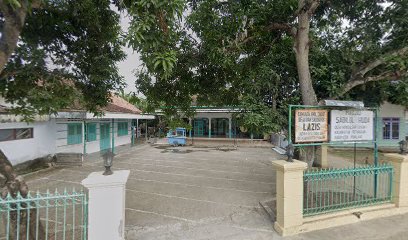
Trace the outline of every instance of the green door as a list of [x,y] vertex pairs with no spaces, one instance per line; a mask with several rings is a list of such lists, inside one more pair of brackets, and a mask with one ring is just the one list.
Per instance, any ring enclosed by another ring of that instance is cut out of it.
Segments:
[[100,123],[100,151],[110,149],[111,142],[110,135],[110,124],[108,123]]
[[217,135],[222,136],[224,136],[225,135],[224,122],[225,124],[224,119],[219,119],[218,122],[218,130]]
[[194,120],[194,136],[203,136],[204,134],[204,124],[203,120],[197,119],[199,120]]

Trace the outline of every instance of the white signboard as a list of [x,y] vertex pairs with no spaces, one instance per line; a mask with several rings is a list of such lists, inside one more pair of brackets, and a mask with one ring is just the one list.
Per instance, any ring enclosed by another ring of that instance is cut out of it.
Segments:
[[308,109],[302,110],[295,110],[295,143],[306,142],[324,142],[328,140],[328,110]]
[[331,110],[330,140],[334,142],[339,141],[369,141],[373,140],[374,126],[373,122],[374,120],[374,113],[371,111],[347,110],[339,111],[341,110]]

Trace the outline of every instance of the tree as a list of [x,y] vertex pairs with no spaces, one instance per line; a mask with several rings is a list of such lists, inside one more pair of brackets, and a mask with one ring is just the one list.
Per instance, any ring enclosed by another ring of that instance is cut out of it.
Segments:
[[0,49],[1,76],[0,93],[6,100],[12,104],[12,111],[29,118],[36,114],[49,114],[72,105],[74,101],[78,101],[91,111],[97,113],[100,108],[109,102],[109,92],[123,86],[122,78],[118,73],[116,62],[124,59],[125,55],[121,49],[121,31],[119,23],[119,14],[111,8],[109,1],[88,0],[84,1],[70,1],[8,0],[0,3],[2,17]]
[[[129,0],[114,0],[110,1],[98,0],[1,0],[0,5],[0,95],[10,104],[12,113],[22,115],[28,122],[37,114],[52,114],[63,108],[67,108],[79,103],[88,110],[96,114],[100,113],[100,109],[110,101],[111,92],[123,88],[123,79],[118,73],[117,62],[124,59],[125,55],[122,50],[123,43],[126,41],[137,50],[141,50],[144,60],[148,66],[161,67],[160,73],[165,75],[169,67],[168,63],[162,61],[161,56],[169,57],[173,61],[171,51],[166,50],[172,35],[167,29],[174,19],[173,12],[182,9],[181,1],[173,1],[163,4],[164,1],[146,0],[135,1]],[[14,173],[12,165],[0,150],[0,174],[6,177],[3,197],[8,194],[14,196],[19,192],[23,197],[27,196],[28,188],[24,181]],[[124,38],[119,22],[119,14],[114,7],[129,14],[132,20],[131,30]],[[31,217],[30,224],[36,219]],[[27,228],[21,227],[21,232]]]
[[[407,33],[403,29],[407,28],[407,1],[392,1],[344,0],[336,1],[314,0],[266,1],[245,0],[241,1],[191,0],[189,5],[189,14],[185,17],[183,34],[177,51],[179,57],[172,75],[164,79],[155,79],[144,76],[138,82],[147,98],[157,98],[160,92],[170,88],[175,92],[181,92],[183,97],[178,97],[176,102],[188,101],[186,95],[198,94],[202,102],[239,104],[249,92],[256,97],[251,89],[258,73],[262,73],[261,67],[267,58],[274,59],[269,67],[284,81],[277,82],[273,79],[263,80],[272,82],[272,93],[279,93],[277,108],[285,108],[287,102],[300,101],[307,105],[316,105],[321,98],[366,100],[375,105],[384,100],[404,102],[404,97],[395,98],[392,94],[382,94],[381,98],[370,98],[374,92],[393,89],[404,92],[407,73]],[[166,101],[175,101],[171,95],[164,95]],[[283,53],[284,57],[280,56],[279,52]],[[268,100],[261,103],[268,104]]]

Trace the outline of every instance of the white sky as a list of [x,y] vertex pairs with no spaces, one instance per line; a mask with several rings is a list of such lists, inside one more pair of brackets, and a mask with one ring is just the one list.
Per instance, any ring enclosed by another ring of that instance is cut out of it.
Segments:
[[[123,76],[124,76],[125,81],[127,84],[127,88],[126,86],[125,91],[126,93],[131,92],[136,92],[137,90],[135,86],[135,82],[136,78],[132,72],[140,66],[141,62],[139,59],[139,55],[140,56],[137,52],[133,52],[133,49],[128,48],[124,48],[125,53],[127,54],[127,58],[123,61],[118,63],[119,71],[119,73]],[[121,13],[121,25],[124,32],[126,33],[129,25],[129,19]]]

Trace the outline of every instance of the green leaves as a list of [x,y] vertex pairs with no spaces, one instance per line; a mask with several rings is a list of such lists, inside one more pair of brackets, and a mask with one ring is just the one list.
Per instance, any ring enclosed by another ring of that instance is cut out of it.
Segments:
[[153,54],[156,56],[153,58],[154,66],[154,70],[160,72],[163,77],[166,78],[170,77],[172,73],[177,61],[176,55],[176,51],[172,50],[171,51],[163,53],[159,53]]
[[121,29],[119,23],[119,14],[112,10],[109,1],[85,0],[44,1],[41,8],[32,10],[31,14],[27,15],[24,27],[17,50],[12,56],[0,76],[0,94],[8,102],[15,104],[14,112],[21,114],[28,119],[32,118],[35,114],[52,114],[64,108],[84,108],[95,113],[99,113],[101,108],[109,102],[109,93],[123,86],[123,79],[119,76],[116,62],[124,59],[125,55],[122,50]]
[[166,1],[154,0],[141,0],[139,1],[126,1],[124,10],[129,14],[130,22],[129,30],[126,35],[125,40],[129,46],[140,53],[143,64],[151,74],[158,78],[167,78],[171,75],[177,60],[177,45],[179,42],[181,19],[185,4],[183,0]]

